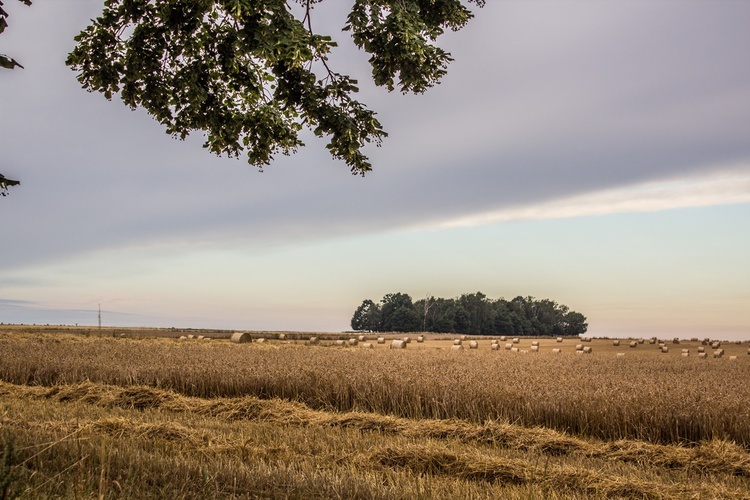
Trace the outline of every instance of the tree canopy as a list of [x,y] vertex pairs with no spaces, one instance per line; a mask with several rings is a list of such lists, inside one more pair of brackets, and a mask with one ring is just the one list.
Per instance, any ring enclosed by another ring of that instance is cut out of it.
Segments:
[[[237,157],[245,154],[249,163],[261,169],[279,153],[288,155],[304,145],[298,135],[306,127],[317,136],[328,138],[327,149],[334,158],[345,161],[353,174],[363,175],[373,167],[362,149],[369,143],[379,145],[387,135],[374,112],[352,97],[358,92],[358,81],[330,67],[329,56],[336,44],[330,36],[313,31],[313,9],[320,0],[105,0],[102,14],[76,37],[77,44],[66,60],[85,89],[100,92],[109,100],[116,94],[131,108],[142,107],[165,127],[168,134],[183,139],[196,130],[205,133],[205,147],[214,153]],[[446,29],[459,30],[474,16],[466,4],[482,7],[486,0],[354,0],[343,30],[349,32],[355,44],[369,54],[373,80],[377,85],[407,93],[421,93],[440,82],[452,55],[435,44]],[[0,65],[11,69],[21,65],[9,56],[1,56]],[[7,15],[0,7],[0,33],[4,28]],[[30,6],[31,0],[19,0]]]
[[453,333],[483,335],[556,335],[575,336],[586,332],[588,327],[585,316],[551,300],[518,296],[511,300],[500,299],[492,300],[482,293],[478,292],[450,299],[430,297],[413,302],[408,294],[398,293],[385,295],[379,305],[368,299],[357,308],[350,324],[354,330],[411,332],[419,330],[440,333]]

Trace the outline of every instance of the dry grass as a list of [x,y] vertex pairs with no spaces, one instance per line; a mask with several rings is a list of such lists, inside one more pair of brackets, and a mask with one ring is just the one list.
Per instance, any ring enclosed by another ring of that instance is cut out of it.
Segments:
[[4,450],[13,442],[14,458],[0,475],[11,478],[11,492],[24,498],[71,497],[205,498],[210,497],[295,498],[750,498],[750,389],[746,386],[750,368],[747,358],[704,360],[658,353],[657,346],[641,345],[619,359],[595,340],[593,355],[575,356],[573,340],[559,356],[550,353],[556,339],[541,340],[539,353],[520,354],[490,350],[488,340],[477,350],[452,352],[450,339],[442,342],[445,347],[398,350],[341,347],[311,346],[289,340],[237,345],[226,340],[209,342],[88,337],[76,335],[35,335],[14,333],[0,335],[0,430]]

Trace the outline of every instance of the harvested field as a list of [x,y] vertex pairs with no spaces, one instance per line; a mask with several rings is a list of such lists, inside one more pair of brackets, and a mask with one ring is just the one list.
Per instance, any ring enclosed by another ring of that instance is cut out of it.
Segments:
[[[379,498],[747,498],[750,494],[750,419],[749,360],[683,358],[679,353],[660,354],[656,345],[640,345],[621,358],[603,348],[612,340],[592,341],[593,354],[575,357],[575,340],[539,339],[540,352],[525,355],[490,349],[490,340],[479,339],[479,350],[451,351],[452,339],[410,343],[407,349],[333,347],[333,339],[322,338],[320,346],[268,335],[265,343],[234,344],[227,339],[211,341],[0,332],[0,440],[11,459],[2,474],[12,478],[9,491],[23,498],[74,497],[204,498],[208,497]],[[726,345],[728,354],[733,347],[746,352],[747,345]],[[532,340],[520,339],[521,348],[530,348]]]

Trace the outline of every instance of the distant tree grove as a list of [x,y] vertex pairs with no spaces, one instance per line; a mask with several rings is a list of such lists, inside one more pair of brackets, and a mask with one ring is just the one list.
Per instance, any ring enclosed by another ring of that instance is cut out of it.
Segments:
[[536,335],[569,336],[585,333],[588,326],[585,316],[551,300],[518,296],[511,300],[489,298],[480,292],[449,299],[430,297],[413,302],[409,294],[399,293],[386,294],[378,304],[367,298],[355,311],[350,324],[354,330],[380,332],[390,331],[403,332],[423,331],[441,333],[454,333],[480,335]]

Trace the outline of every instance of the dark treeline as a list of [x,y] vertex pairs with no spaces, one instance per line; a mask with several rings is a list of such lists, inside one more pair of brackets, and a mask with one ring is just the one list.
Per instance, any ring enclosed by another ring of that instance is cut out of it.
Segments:
[[387,331],[408,332],[421,331],[441,333],[455,333],[481,335],[548,335],[557,336],[578,335],[586,332],[587,325],[585,316],[551,300],[519,296],[511,300],[500,299],[492,300],[480,292],[449,299],[430,297],[413,302],[409,295],[401,293],[388,294],[378,303],[365,299],[354,313],[351,322],[352,329],[360,331]]

